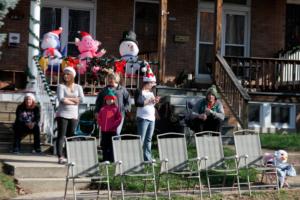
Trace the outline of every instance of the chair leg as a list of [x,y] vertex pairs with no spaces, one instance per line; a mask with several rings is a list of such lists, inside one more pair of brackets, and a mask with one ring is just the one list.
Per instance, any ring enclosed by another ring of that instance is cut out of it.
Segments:
[[124,194],[124,185],[123,180],[124,178],[121,174],[121,186],[122,200],[124,200],[125,199]]
[[209,194],[210,199],[211,197],[211,190],[209,176],[207,172],[206,171],[207,182]]
[[155,168],[154,164],[152,164],[152,168],[153,180],[154,190],[155,200],[157,200],[158,199],[157,194],[156,180],[155,173]]
[[252,195],[251,192],[250,177],[249,176],[249,168],[247,167],[246,171],[247,169],[247,179],[248,185],[249,195],[251,196]]
[[98,200],[100,193],[101,179],[98,184],[97,193],[97,200]]
[[168,195],[168,199],[171,200],[170,188],[169,179],[169,174],[167,174],[167,183]]
[[65,190],[64,195],[64,200],[66,200],[67,189],[69,178],[66,178]]
[[239,172],[237,172],[237,176],[236,176],[238,191],[240,197],[241,195],[240,183],[239,176]]
[[203,196],[202,192],[202,188],[201,175],[200,171],[198,171],[198,177],[199,185],[200,199],[202,200]]
[[77,199],[76,194],[75,181],[74,177],[72,180],[73,180],[73,196],[74,200],[76,200]]

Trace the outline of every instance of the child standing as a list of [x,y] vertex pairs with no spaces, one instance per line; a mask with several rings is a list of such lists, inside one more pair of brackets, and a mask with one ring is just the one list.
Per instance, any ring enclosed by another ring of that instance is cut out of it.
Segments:
[[119,109],[116,104],[116,100],[117,98],[113,90],[109,89],[107,94],[104,98],[105,101],[105,105],[101,108],[99,112],[97,121],[101,129],[101,134],[102,136],[101,141],[101,145],[103,152],[103,161],[108,161],[113,162],[114,160],[113,156],[112,137],[116,135],[116,132],[117,128],[121,122],[122,118],[121,111],[120,113]]

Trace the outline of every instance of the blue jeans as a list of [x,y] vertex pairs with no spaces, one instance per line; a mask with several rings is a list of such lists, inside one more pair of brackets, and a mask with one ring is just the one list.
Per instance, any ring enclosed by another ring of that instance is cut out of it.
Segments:
[[155,121],[151,121],[146,119],[143,119],[138,117],[137,120],[137,129],[138,133],[141,137],[143,146],[144,158],[145,161],[149,161],[152,159],[151,156],[151,145],[153,133],[154,133]]

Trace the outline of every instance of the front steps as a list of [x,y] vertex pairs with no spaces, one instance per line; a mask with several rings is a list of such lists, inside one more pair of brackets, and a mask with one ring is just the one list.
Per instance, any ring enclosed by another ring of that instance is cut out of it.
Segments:
[[[11,175],[15,178],[17,185],[25,191],[25,193],[36,193],[54,191],[63,191],[65,187],[65,178],[67,174],[67,168],[65,165],[57,164],[58,160],[56,156],[45,155],[27,154],[0,154],[0,161],[4,162],[4,170],[6,173]],[[77,189],[85,189],[90,185],[87,183],[76,184]],[[71,189],[72,185],[70,181],[68,189]]]

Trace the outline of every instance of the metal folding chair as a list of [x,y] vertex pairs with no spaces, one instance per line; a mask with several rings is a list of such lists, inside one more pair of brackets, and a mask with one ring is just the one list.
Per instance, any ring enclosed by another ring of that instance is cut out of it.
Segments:
[[[199,184],[199,191],[202,199],[202,186],[201,182],[200,175],[197,170],[196,164],[197,158],[193,159],[189,159],[187,149],[186,138],[185,134],[177,133],[167,133],[163,134],[157,135],[158,148],[160,161],[161,163],[160,176],[164,174],[167,175],[167,182],[168,196],[171,200],[171,193],[169,181],[169,174],[172,174],[181,176],[185,176],[189,180],[192,178],[198,178]],[[192,165],[195,164],[195,167]]]
[[[275,166],[265,165],[263,160],[263,156],[259,134],[259,133],[253,130],[249,130],[245,129],[245,130],[236,131],[233,133],[236,153],[239,158],[238,166],[239,170],[246,169],[247,173],[247,181],[248,189],[251,196],[251,188],[260,187],[269,187],[276,188],[279,192],[278,178]],[[251,185],[250,181],[249,172],[249,168],[253,168],[258,172],[262,173],[262,176],[274,176],[274,182],[270,184],[270,182],[265,184],[263,183],[255,185]]]
[[[110,192],[110,186],[108,168],[109,162],[99,163],[98,159],[96,138],[88,136],[76,136],[72,137],[66,138],[66,143],[67,157],[68,163],[67,161],[68,170],[66,178],[66,183],[65,188],[64,199],[66,199],[68,184],[69,180],[72,180],[73,186],[73,196],[75,200],[77,197],[75,184],[79,183],[98,183],[97,200],[100,194],[100,183],[107,183],[108,199],[112,198],[111,197]],[[103,172],[99,170],[103,168]]]
[[[142,179],[144,182],[144,189],[146,186],[146,181],[153,181],[153,186],[155,199],[157,199],[157,190],[155,172],[155,160],[149,161],[144,161],[143,156],[143,152],[141,138],[139,135],[124,134],[122,135],[113,137],[113,150],[114,158],[116,166],[115,171],[115,176],[119,176],[121,179],[121,185],[122,199],[125,199],[125,195],[124,186],[125,178],[126,176],[135,177],[145,177]],[[150,166],[147,168],[146,166]],[[151,169],[148,168],[151,167]]]
[[[210,197],[211,195],[211,188],[212,190],[210,178],[212,177],[223,176],[223,180],[222,189],[224,188],[227,175],[228,176],[234,176],[234,181],[237,180],[238,186],[238,192],[240,196],[240,189],[238,172],[237,161],[237,156],[225,157],[224,156],[222,141],[220,132],[204,131],[203,132],[195,133],[194,137],[195,137],[197,153],[197,157],[200,158],[198,164],[198,169],[199,173],[203,170],[205,171],[207,179],[207,183]],[[216,187],[212,188],[215,189],[219,189]],[[231,159],[233,162],[229,163]]]

